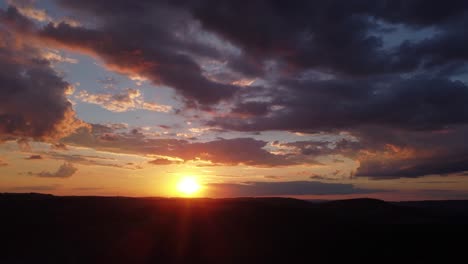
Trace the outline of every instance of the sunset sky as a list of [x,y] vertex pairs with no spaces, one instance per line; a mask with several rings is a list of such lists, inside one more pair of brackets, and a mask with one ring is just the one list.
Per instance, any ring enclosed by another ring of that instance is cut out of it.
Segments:
[[412,0],[293,1],[265,0],[236,1],[202,0],[139,0],[0,0],[0,192],[36,192],[66,195],[178,196],[177,184],[188,177],[201,186],[195,196],[222,197],[247,196],[284,196],[311,199],[370,197],[392,200],[439,199],[468,199],[468,5],[468,1],[434,1]]

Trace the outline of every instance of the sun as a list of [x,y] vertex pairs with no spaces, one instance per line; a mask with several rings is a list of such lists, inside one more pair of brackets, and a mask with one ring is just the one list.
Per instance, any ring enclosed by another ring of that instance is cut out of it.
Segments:
[[181,193],[186,196],[192,196],[196,194],[200,189],[201,186],[197,183],[196,179],[192,177],[183,177],[177,184],[177,190]]

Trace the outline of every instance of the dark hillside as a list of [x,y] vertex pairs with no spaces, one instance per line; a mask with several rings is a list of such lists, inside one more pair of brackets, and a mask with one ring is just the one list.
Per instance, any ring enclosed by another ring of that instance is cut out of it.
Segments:
[[468,216],[459,212],[468,203],[457,201],[434,204],[418,203],[391,203],[369,199],[334,201],[316,204],[294,199],[272,198],[200,199],[137,198],[111,197],[59,197],[37,194],[2,194],[0,198],[1,217],[0,222],[1,246],[0,263],[303,263],[327,263],[340,260],[351,261],[375,260],[396,261],[413,259],[419,261],[433,260],[438,257],[443,257],[446,263],[451,263],[464,252],[464,244],[455,241],[464,241],[468,234],[466,227]]

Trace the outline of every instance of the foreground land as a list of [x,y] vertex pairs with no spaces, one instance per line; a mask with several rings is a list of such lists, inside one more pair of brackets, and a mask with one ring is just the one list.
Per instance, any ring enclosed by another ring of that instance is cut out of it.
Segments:
[[313,203],[300,200],[277,198],[195,199],[135,198],[113,197],[61,197],[39,194],[0,194],[0,263],[329,263],[336,260],[353,261],[371,260],[376,263],[384,262],[403,263],[412,260],[418,263],[439,258],[446,263],[454,263],[457,258],[465,255],[468,230],[468,201],[439,201],[390,203],[371,199],[361,199]]

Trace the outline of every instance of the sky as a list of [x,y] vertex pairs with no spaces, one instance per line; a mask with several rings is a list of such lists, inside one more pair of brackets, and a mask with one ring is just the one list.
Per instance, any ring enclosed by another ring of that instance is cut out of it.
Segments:
[[293,1],[263,0],[240,1],[214,0],[145,0],[137,1],[115,0],[0,0],[0,192],[36,192],[66,195],[180,196],[175,186],[183,179],[190,176],[202,187],[194,196],[219,197],[254,196],[280,196],[307,199],[336,199],[366,197],[395,200],[468,199],[468,34],[468,1],[407,0]]

